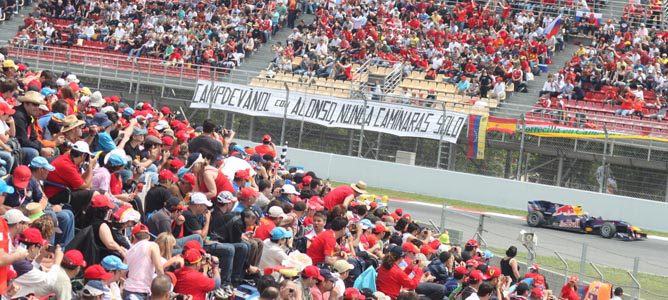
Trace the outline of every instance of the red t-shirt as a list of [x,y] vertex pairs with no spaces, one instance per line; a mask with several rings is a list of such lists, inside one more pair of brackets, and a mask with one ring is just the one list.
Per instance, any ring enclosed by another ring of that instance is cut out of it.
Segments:
[[328,210],[332,210],[333,207],[337,205],[343,204],[346,197],[354,194],[354,190],[349,186],[341,186],[334,189],[327,194],[323,199],[325,208]]
[[565,284],[562,288],[561,290],[561,294],[560,298],[566,299],[569,300],[580,300],[581,297],[580,296],[573,288],[571,288],[569,284]]
[[[61,155],[50,164],[56,167],[54,171],[49,172],[47,180],[51,182],[66,186],[71,190],[78,190],[85,182],[81,175],[77,166],[76,167],[70,157],[69,152]],[[50,184],[46,184],[44,190],[45,195],[50,198],[64,190],[64,189]]]
[[255,152],[258,154],[262,155],[269,154],[273,157],[275,158],[276,157],[276,153],[272,146],[265,144],[261,144],[255,147]]
[[[396,264],[389,270],[381,266],[378,270],[378,274],[376,280],[377,290],[394,299],[400,294],[402,288],[409,289],[416,289],[421,280],[423,273],[421,269],[416,267],[414,268],[407,267],[404,271]],[[413,279],[408,275],[414,272]]]
[[[215,180],[216,190],[216,194],[218,194],[223,191],[228,191],[234,194],[235,192],[234,187],[227,177],[221,172],[223,171],[217,171],[218,173]],[[204,193],[209,192],[208,188],[207,188],[205,183],[204,180],[201,180],[199,186],[200,191]],[[211,168],[215,169],[216,168],[210,166],[206,168]]]
[[271,231],[276,227],[275,223],[271,220],[265,217],[260,221],[260,225],[256,229],[254,237],[264,241],[265,240],[271,237]]
[[213,279],[206,276],[202,273],[192,269],[183,267],[175,271],[175,275],[177,279],[177,283],[174,287],[174,292],[181,294],[190,295],[192,296],[192,300],[206,300],[206,294],[215,288],[215,282]]
[[315,237],[312,242],[306,253],[312,260],[313,264],[321,263],[325,261],[325,257],[330,256],[334,256],[335,249],[336,245],[336,238],[333,230],[325,230]]
[[[5,253],[9,253],[9,239],[8,226],[4,218],[0,218],[0,247]],[[0,267],[0,294],[4,295],[7,291],[7,280],[9,265]]]

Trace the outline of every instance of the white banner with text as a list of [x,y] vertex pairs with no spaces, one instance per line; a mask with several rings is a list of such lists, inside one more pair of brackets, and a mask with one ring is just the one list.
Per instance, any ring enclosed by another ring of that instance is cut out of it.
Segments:
[[[291,92],[289,101],[287,101],[287,118],[330,127],[357,129],[364,123],[364,129],[399,136],[428,138],[438,140],[442,137],[444,141],[455,143],[467,119],[467,115],[455,112],[446,112],[445,117],[442,111],[434,109],[412,107],[372,101],[367,101],[366,108],[363,101],[296,92]],[[222,110],[254,116],[283,118],[286,102],[286,90],[261,88],[221,82],[213,82],[199,79],[190,108]]]

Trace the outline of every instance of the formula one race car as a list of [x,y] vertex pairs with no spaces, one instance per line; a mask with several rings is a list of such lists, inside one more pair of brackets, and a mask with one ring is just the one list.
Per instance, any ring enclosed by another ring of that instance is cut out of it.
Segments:
[[623,221],[613,220],[605,220],[600,217],[593,217],[582,211],[580,206],[567,205],[541,200],[536,200],[532,201],[528,201],[528,209],[527,222],[530,227],[546,227],[586,233],[598,234],[605,238],[609,238],[616,237],[625,240],[635,240],[647,238],[647,234],[642,232],[639,228]]

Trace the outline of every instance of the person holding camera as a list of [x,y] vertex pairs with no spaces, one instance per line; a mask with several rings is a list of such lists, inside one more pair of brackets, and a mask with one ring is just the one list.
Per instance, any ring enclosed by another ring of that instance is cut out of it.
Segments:
[[29,294],[33,294],[39,296],[45,296],[58,290],[56,286],[58,282],[58,276],[63,258],[63,252],[59,245],[53,248],[54,257],[53,266],[46,272],[36,267],[35,262],[39,263],[43,257],[43,248],[48,245],[47,241],[43,238],[41,232],[35,228],[28,228],[19,233],[16,238],[18,242],[18,248],[26,250],[28,253],[26,259],[16,261],[11,265],[17,274],[17,278],[13,282],[20,288],[14,297],[23,297]]
[[[83,141],[78,141],[72,145],[71,149],[54,160],[51,164],[55,169],[48,174],[45,184],[44,192],[49,201],[53,205],[67,204],[76,216],[80,213],[87,207],[94,195],[99,194],[91,189],[92,183],[92,179],[93,171],[97,163],[97,159],[89,150],[89,145]],[[85,172],[81,174],[80,169],[85,166]]]
[[[221,286],[221,281],[217,258],[206,253],[200,249],[187,249],[183,255],[185,265],[175,272],[177,282],[174,288],[174,292],[192,296],[192,300],[206,300],[206,294]],[[210,272],[210,276],[205,275]]]

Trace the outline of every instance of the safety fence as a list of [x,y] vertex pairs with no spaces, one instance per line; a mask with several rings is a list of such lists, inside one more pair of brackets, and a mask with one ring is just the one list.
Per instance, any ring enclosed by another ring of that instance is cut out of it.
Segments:
[[[437,216],[417,214],[429,226],[439,231],[446,230],[457,239],[450,241],[454,244],[462,246],[469,239],[476,239],[483,250],[490,250],[495,256],[491,261],[498,265],[499,260],[505,256],[506,249],[510,246],[515,246],[518,250],[517,260],[520,265],[520,274],[528,273],[528,267],[535,263],[539,265],[541,274],[545,276],[551,290],[558,296],[561,286],[567,282],[570,276],[577,275],[580,279],[580,286],[596,280],[612,284],[615,287],[623,287],[627,299],[666,299],[668,292],[665,282],[668,281],[668,277],[660,257],[653,257],[656,253],[635,250],[643,247],[643,241],[626,242],[614,239],[604,239],[598,236],[586,236],[581,234],[545,229],[522,228],[523,220],[490,215],[469,213],[452,210],[444,205],[441,211],[440,224],[436,224]],[[532,234],[536,242],[533,246],[522,239],[522,234]]]

